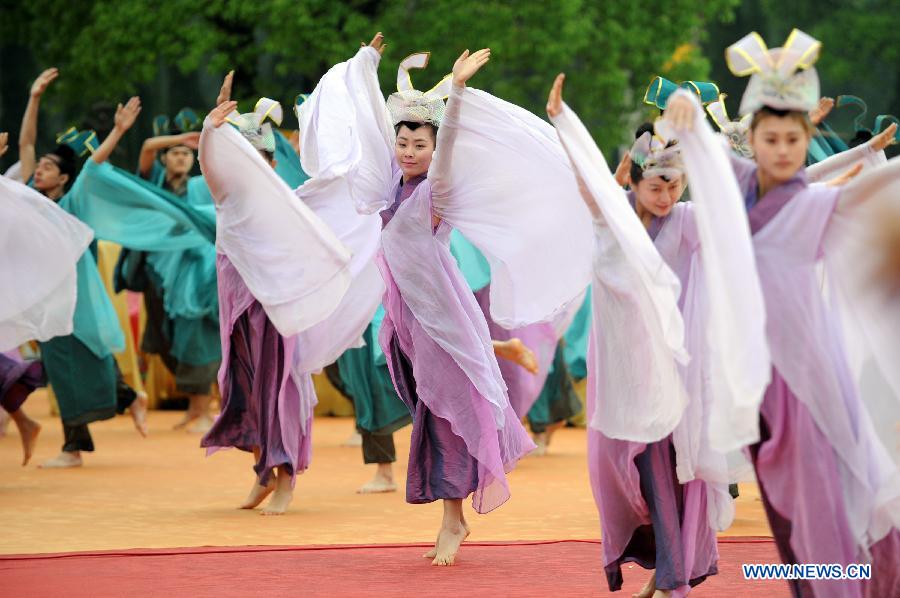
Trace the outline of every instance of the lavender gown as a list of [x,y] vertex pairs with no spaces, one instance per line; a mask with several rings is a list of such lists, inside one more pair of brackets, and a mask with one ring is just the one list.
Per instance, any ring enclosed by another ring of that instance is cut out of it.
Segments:
[[[426,248],[426,253],[416,255],[422,260],[434,260],[436,267],[431,273],[422,268],[423,281],[450,300],[451,312],[441,316],[452,320],[467,337],[466,354],[494,361],[494,367],[478,364],[480,374],[490,377],[490,383],[503,385],[492,350],[488,356],[484,348],[491,348],[489,333],[483,315],[449,251],[449,228],[444,222],[432,233],[420,226],[431,220],[430,185],[423,176],[402,184],[398,178],[394,203],[381,213],[384,224],[384,248],[377,259],[386,287],[384,303],[386,314],[379,337],[396,390],[414,418],[407,481],[407,502],[424,503],[440,499],[463,499],[472,494],[473,506],[478,513],[490,512],[510,498],[505,475],[519,458],[534,447],[511,406],[506,404],[504,425],[499,430],[491,405],[478,389],[483,380],[472,380],[448,352],[432,338],[404,299],[395,277],[396,271],[407,277],[418,265],[411,262],[404,249]],[[429,278],[437,271],[439,278]]]
[[773,376],[760,410],[761,441],[749,447],[767,514],[782,560],[787,563],[872,563],[872,581],[826,580],[790,582],[795,596],[900,596],[900,534],[895,526],[876,542],[865,539],[880,506],[876,501],[881,481],[875,464],[878,448],[850,373],[835,320],[824,305],[814,268],[822,256],[822,242],[839,197],[839,189],[808,185],[805,170],[757,200],[756,166],[743,160],[734,160],[737,179],[745,197],[768,316],[768,333],[773,351]]
[[[604,567],[610,591],[620,590],[623,584],[622,563],[634,562],[645,568],[656,569],[657,589],[674,590],[699,584],[708,576],[717,574],[718,555],[715,532],[707,515],[709,504],[709,490],[706,481],[695,479],[685,484],[680,483],[676,471],[676,455],[671,435],[660,441],[646,444],[609,438],[596,429],[588,427],[588,464],[593,493],[600,515],[603,537]],[[698,240],[689,204],[677,204],[668,217],[652,219],[648,232],[665,260],[682,282],[683,294],[678,307],[684,311],[685,297],[688,293],[691,254],[698,249]],[[589,422],[596,407],[592,402],[598,373],[588,372]],[[629,192],[629,200],[634,207],[635,197]],[[591,341],[588,348],[592,354],[595,349]],[[590,366],[597,363],[589,357]]]
[[301,422],[301,405],[315,400],[310,376],[294,376],[291,369],[297,341],[295,337],[284,338],[277,330],[227,257],[219,253],[217,262],[223,359],[218,378],[223,403],[221,412],[210,431],[201,440],[209,455],[219,449],[234,447],[248,452],[260,447],[260,457],[254,466],[260,485],[267,485],[276,466],[287,466],[294,482],[297,475],[308,468],[311,460],[311,438],[312,416]]

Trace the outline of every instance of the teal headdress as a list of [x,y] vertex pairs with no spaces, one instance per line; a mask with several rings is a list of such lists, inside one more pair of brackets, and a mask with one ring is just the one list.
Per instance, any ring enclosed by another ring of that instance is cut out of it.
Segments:
[[70,127],[69,129],[59,134],[56,139],[57,144],[67,146],[74,151],[75,155],[81,157],[94,152],[99,146],[99,142],[96,132],[92,130],[79,131],[74,127]]
[[[857,96],[849,95],[841,95],[836,99],[835,106],[837,108],[848,106],[856,106],[860,111],[854,121],[855,132],[865,131],[874,136],[884,131],[892,123],[896,123],[900,126],[900,120],[896,116],[883,114],[876,116],[873,128],[867,127],[864,122],[868,109],[866,102]],[[900,143],[900,127],[895,135],[895,140]]]
[[661,76],[657,76],[652,80],[645,93],[644,100],[646,104],[653,105],[661,110],[665,110],[667,102],[672,93],[678,89],[683,88],[696,94],[703,105],[716,101],[719,97],[719,89],[715,83],[707,82],[687,81],[677,84]]
[[267,120],[274,122],[276,126],[280,125],[283,119],[283,111],[280,102],[267,98],[259,98],[253,112],[241,114],[236,111],[229,114],[225,119],[231,124],[235,126],[238,130],[256,149],[274,153],[276,148],[275,134],[271,124]]
[[182,108],[171,121],[167,115],[158,115],[153,120],[153,130],[154,136],[159,136],[171,134],[173,130],[172,124],[174,121],[175,129],[182,133],[197,130],[201,127],[202,121],[194,110],[187,108]]

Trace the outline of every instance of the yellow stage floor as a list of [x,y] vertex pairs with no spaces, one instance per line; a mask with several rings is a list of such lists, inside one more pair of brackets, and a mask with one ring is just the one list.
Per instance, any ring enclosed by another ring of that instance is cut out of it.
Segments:
[[[131,548],[262,545],[349,544],[432,542],[440,521],[441,505],[410,505],[405,503],[403,489],[410,428],[396,434],[399,461],[394,470],[401,492],[381,495],[357,495],[354,490],[372,476],[371,466],[363,466],[360,449],[340,446],[353,430],[352,418],[316,418],[312,468],[298,479],[294,502],[283,517],[262,517],[255,511],[236,510],[254,481],[249,454],[227,450],[206,458],[196,435],[170,430],[182,413],[154,411],[150,415],[150,438],[140,439],[127,416],[92,425],[97,452],[85,455],[85,467],[68,470],[41,470],[35,465],[58,454],[62,435],[60,420],[51,416],[45,396],[39,390],[24,406],[44,426],[32,464],[23,469],[18,434],[11,423],[6,437],[0,439],[0,553],[34,553]],[[587,477],[585,430],[565,428],[556,434],[548,456],[525,458],[510,476],[512,500],[484,517],[471,513],[472,541],[564,539],[598,539],[601,533]],[[726,535],[770,535],[756,486],[744,483],[738,500],[736,521]]]

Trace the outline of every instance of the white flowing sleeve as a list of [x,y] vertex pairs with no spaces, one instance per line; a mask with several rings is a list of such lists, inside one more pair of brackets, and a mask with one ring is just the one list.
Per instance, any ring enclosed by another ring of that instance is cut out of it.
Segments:
[[431,183],[434,213],[469,239],[486,256],[491,268],[491,316],[499,325],[511,329],[537,322],[564,319],[568,313],[580,307],[579,299],[591,280],[592,235],[590,214],[580,198],[571,166],[551,126],[527,111],[478,90],[454,86],[439,130],[435,155],[428,176]]
[[6,177],[0,176],[0,236],[4,249],[0,254],[0,277],[4,282],[0,287],[0,351],[10,350],[29,340],[45,341],[53,337],[72,333],[77,291],[76,264],[94,237],[91,229],[53,202],[31,188]]
[[[393,132],[378,81],[377,72],[380,54],[370,47],[362,47],[352,59],[334,66],[323,77],[300,109],[299,122],[301,139],[300,156],[303,169],[311,178],[298,189],[304,198],[312,194],[345,194],[360,213],[369,214],[376,212],[388,205],[393,181]],[[331,183],[338,181],[342,184],[336,186]]]
[[363,333],[381,302],[384,286],[374,258],[380,246],[381,219],[377,212],[387,205],[396,179],[393,164],[393,133],[378,82],[376,70],[381,56],[372,48],[364,47],[350,60],[332,67],[300,109],[301,159],[303,169],[312,177],[295,191],[296,195],[322,219],[352,254],[349,269],[351,280],[349,289],[330,316],[298,336],[296,371],[306,373],[318,370],[333,362],[347,349],[361,345]]
[[713,403],[709,419],[710,446],[723,454],[759,440],[758,409],[771,377],[771,361],[768,348],[764,300],[757,272],[751,234],[741,194],[726,150],[710,127],[696,98],[684,89],[675,92],[695,103],[696,113],[693,128],[677,132],[665,119],[656,124],[660,133],[669,138],[677,138],[684,161],[694,207],[709,314],[706,335],[709,351]]
[[684,347],[685,338],[684,323],[678,307],[681,286],[677,277],[667,265],[632,209],[622,188],[616,183],[601,152],[578,117],[564,103],[562,112],[552,120],[579,179],[584,199],[593,203],[594,223],[593,312],[588,369],[596,405],[589,425],[611,438],[641,442],[654,442],[670,434],[681,419],[687,400],[678,367],[689,360]]
[[880,285],[879,270],[885,257],[874,242],[887,214],[900,215],[900,158],[894,158],[881,167],[861,174],[842,189],[836,208],[829,223],[823,243],[823,250],[832,307],[839,313],[848,356],[861,396],[878,434],[896,462],[900,462],[900,345],[900,301]]
[[809,182],[825,182],[842,174],[858,163],[863,163],[863,172],[884,164],[888,161],[883,151],[873,151],[871,141],[848,150],[833,155],[824,160],[810,166],[806,170]]
[[350,285],[350,253],[323,221],[301,202],[253,147],[231,126],[214,127],[207,122],[204,126],[200,143],[200,160],[201,168],[217,205],[217,247],[231,261],[254,296],[263,306],[272,322],[283,336],[293,335],[321,321],[333,312]]

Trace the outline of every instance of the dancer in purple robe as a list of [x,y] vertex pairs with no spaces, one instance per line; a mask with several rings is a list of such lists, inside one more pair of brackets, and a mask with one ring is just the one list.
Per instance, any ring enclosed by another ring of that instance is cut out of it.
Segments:
[[[804,165],[812,130],[807,113],[819,100],[819,83],[813,64],[818,57],[820,43],[796,29],[783,47],[769,50],[757,34],[749,35],[729,48],[726,55],[733,72],[740,75],[753,74],[741,104],[741,114],[753,114],[747,139],[757,162],[732,157],[733,171],[746,205],[766,312],[766,330],[771,356],[772,379],[759,410],[759,439],[748,447],[779,554],[785,563],[871,563],[872,580],[843,579],[793,580],[790,587],[795,596],[889,596],[900,592],[900,534],[900,488],[897,468],[874,431],[871,408],[850,367],[847,339],[859,336],[858,322],[880,315],[872,310],[858,321],[842,320],[824,299],[818,267],[824,264],[830,283],[839,285],[852,270],[863,266],[841,264],[834,245],[860,209],[896,180],[900,166],[891,162],[844,186],[809,183]],[[665,117],[684,139],[701,138],[708,128],[697,105],[688,95],[678,94],[671,99]],[[727,181],[731,172],[703,173],[703,151],[685,154],[691,175]]]

